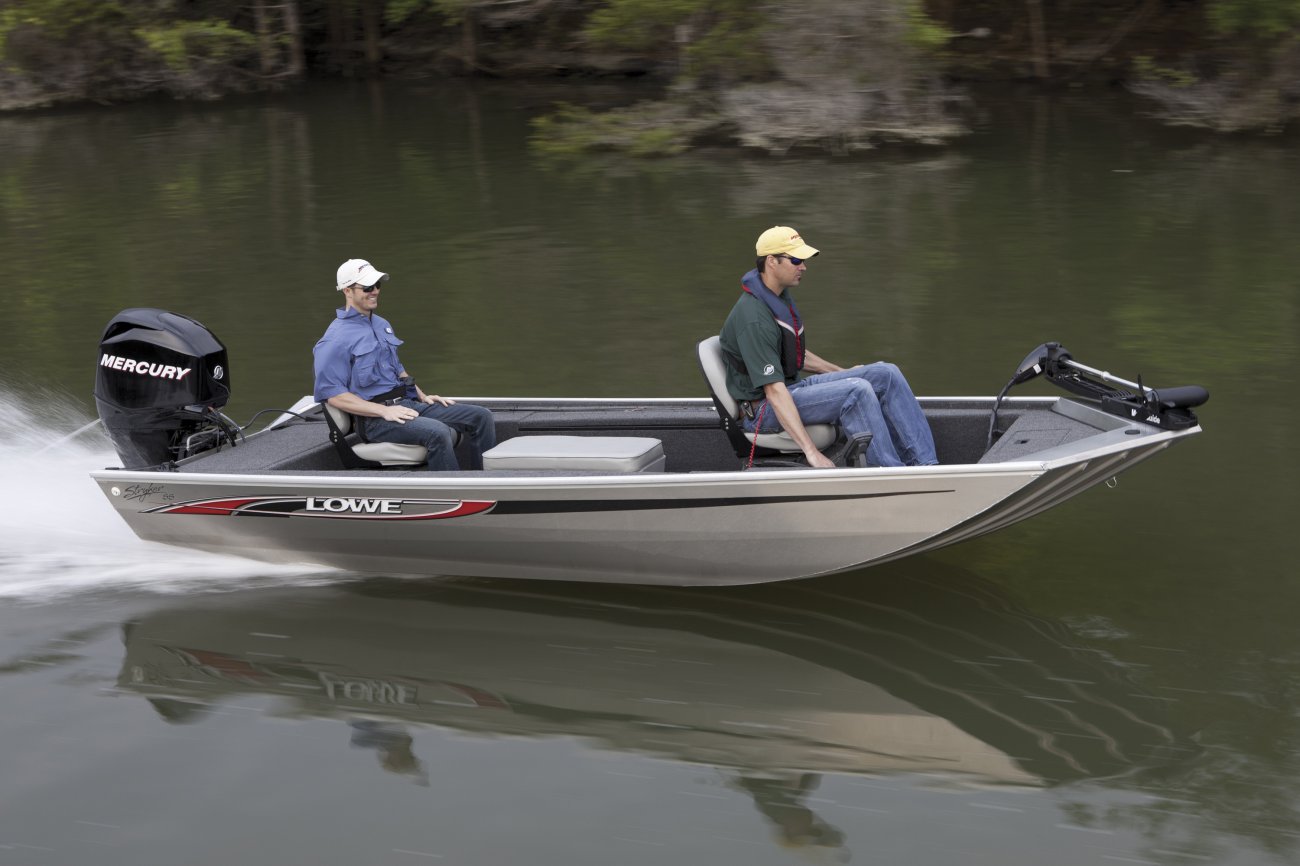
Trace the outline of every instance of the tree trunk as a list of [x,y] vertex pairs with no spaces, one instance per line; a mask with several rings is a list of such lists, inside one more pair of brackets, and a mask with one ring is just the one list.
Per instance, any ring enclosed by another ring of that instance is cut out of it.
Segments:
[[365,58],[369,74],[373,75],[377,74],[381,58],[380,29],[380,0],[363,0],[361,8]]
[[268,77],[274,73],[275,65],[275,57],[274,44],[271,36],[270,25],[265,0],[254,0],[253,8],[259,56],[259,67],[262,75]]
[[296,78],[301,78],[305,71],[305,55],[301,29],[301,22],[298,5],[298,0],[283,0],[283,11],[285,28],[289,36],[289,74]]
[[1047,80],[1050,76],[1048,60],[1046,32],[1041,0],[1026,0],[1028,8],[1033,56],[1034,76],[1042,80]]
[[328,34],[327,38],[328,54],[332,66],[341,70],[348,70],[352,69],[351,47],[353,34],[352,27],[352,18],[349,0],[329,0],[327,8],[328,13],[327,26]]
[[477,57],[477,49],[475,36],[474,13],[473,7],[467,4],[464,10],[464,17],[462,23],[462,46],[464,61],[468,70],[472,72],[478,68]]

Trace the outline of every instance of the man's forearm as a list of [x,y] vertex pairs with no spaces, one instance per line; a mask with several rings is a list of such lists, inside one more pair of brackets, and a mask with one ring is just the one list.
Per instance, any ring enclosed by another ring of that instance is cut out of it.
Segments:
[[380,404],[375,403],[350,392],[346,392],[329,398],[326,402],[333,407],[350,414],[369,417],[383,417]]
[[783,382],[776,382],[764,386],[764,393],[769,407],[775,414],[782,427],[791,437],[805,454],[817,451],[803,424],[789,390]]
[[804,369],[814,374],[842,371],[844,368],[829,362],[810,351],[805,351],[804,364]]
[[769,406],[775,413],[783,428],[791,437],[803,452],[810,467],[827,469],[834,468],[834,463],[815,446],[802,422],[792,396],[783,381],[764,385],[764,393]]

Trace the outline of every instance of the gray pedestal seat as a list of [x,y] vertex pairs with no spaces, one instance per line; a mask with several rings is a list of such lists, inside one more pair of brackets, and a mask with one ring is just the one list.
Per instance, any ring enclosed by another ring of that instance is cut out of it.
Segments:
[[330,432],[330,441],[335,445],[342,463],[346,469],[411,467],[426,464],[429,451],[422,445],[381,442],[377,443],[362,442],[354,434],[354,419],[352,415],[326,403],[321,403]]
[[[732,442],[737,455],[745,460],[751,449],[751,443],[755,443],[760,453],[775,452],[783,454],[800,454],[802,450],[790,435],[783,430],[773,433],[757,434],[743,430],[740,405],[727,391],[725,365],[719,336],[714,335],[697,344],[698,359],[724,430]],[[834,443],[839,433],[838,426],[825,424],[805,424],[805,429],[814,446],[823,451]]]

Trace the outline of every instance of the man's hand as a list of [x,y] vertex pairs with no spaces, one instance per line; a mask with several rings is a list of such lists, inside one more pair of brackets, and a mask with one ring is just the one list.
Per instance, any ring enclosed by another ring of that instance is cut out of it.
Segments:
[[448,398],[444,398],[438,395],[430,395],[421,393],[421,401],[429,404],[438,403],[444,406],[450,406],[456,403],[455,399]]
[[834,463],[817,449],[813,449],[804,453],[810,467],[821,469],[825,469],[836,468]]
[[804,426],[794,402],[783,381],[764,385],[764,395],[768,403],[768,407],[775,413],[782,427],[802,450],[810,467],[822,469],[835,468],[835,464],[819,451],[813,443]]
[[379,406],[379,417],[391,422],[402,424],[419,416],[417,411],[408,407],[399,404],[390,406]]

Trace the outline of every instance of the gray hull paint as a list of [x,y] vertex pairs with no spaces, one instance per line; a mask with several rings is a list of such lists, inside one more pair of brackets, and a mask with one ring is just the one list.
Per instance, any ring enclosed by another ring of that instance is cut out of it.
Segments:
[[[1164,431],[1126,422],[1073,403],[1051,401],[1056,412],[1098,424],[1098,434],[1012,462],[893,469],[779,470],[668,473],[616,476],[534,477],[280,473],[233,475],[147,471],[106,470],[92,474],[120,515],[143,540],[273,562],[325,565],[363,573],[477,576],[670,585],[728,585],[784,580],[848,570],[942,547],[999,529],[1032,516],[1113,476],[1198,430]],[[279,498],[315,504],[316,512],[257,513],[177,509],[182,503]],[[397,510],[396,500],[445,502],[428,508],[477,512],[431,519],[396,519],[380,513],[328,513],[320,505]]]

